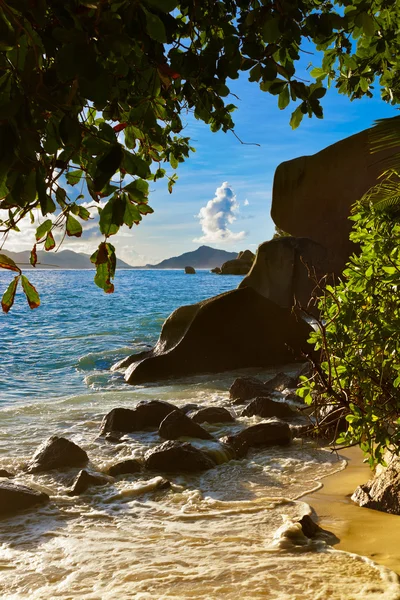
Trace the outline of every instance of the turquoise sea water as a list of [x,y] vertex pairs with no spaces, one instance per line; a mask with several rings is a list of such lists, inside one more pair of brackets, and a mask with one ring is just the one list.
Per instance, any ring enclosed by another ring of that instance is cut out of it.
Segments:
[[[31,270],[27,274],[40,293],[42,306],[34,310],[29,309],[21,290],[9,315],[0,314],[0,403],[19,400],[38,400],[124,386],[122,375],[108,371],[112,364],[130,353],[143,350],[156,342],[163,322],[170,313],[181,305],[193,303],[237,287],[242,278],[237,276],[218,276],[202,269],[195,275],[187,275],[181,270],[118,270],[116,276],[114,294],[106,295],[93,282],[94,271],[84,270]],[[6,272],[0,272],[0,294],[4,291],[12,276]]]

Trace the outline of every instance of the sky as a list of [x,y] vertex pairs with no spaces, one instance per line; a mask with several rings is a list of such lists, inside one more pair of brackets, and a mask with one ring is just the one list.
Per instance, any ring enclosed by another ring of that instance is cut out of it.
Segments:
[[[258,245],[272,238],[275,229],[270,214],[274,171],[281,162],[320,151],[327,146],[372,125],[375,119],[393,116],[398,112],[378,98],[351,101],[347,97],[341,96],[333,89],[323,98],[324,120],[305,117],[299,128],[293,131],[290,126],[291,105],[282,111],[278,109],[276,97],[260,91],[257,83],[249,83],[244,73],[240,79],[230,82],[231,92],[238,96],[225,99],[239,107],[233,114],[236,135],[247,144],[241,144],[232,133],[212,133],[205,124],[188,115],[183,135],[189,135],[196,150],[186,162],[180,164],[177,173],[179,178],[171,195],[167,190],[167,180],[163,179],[152,185],[149,202],[155,213],[145,216],[139,226],[129,229],[125,227],[109,240],[116,246],[117,256],[132,265],[154,264],[164,259],[194,250],[204,244],[217,248],[238,252],[247,248],[255,252]],[[97,229],[96,220],[85,224],[82,238],[66,238],[61,249],[69,249],[90,254],[94,252],[102,238]],[[23,235],[11,233],[3,249],[16,251],[31,249],[34,241],[35,226],[27,222],[23,228]]]

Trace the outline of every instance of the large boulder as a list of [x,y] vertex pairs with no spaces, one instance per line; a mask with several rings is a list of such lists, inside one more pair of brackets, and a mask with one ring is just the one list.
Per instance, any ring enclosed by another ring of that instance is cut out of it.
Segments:
[[362,507],[373,509],[393,514],[400,515],[400,458],[392,455],[387,462],[388,467],[382,467],[378,468],[376,474],[365,484],[358,486],[352,496],[352,500]]
[[0,514],[6,514],[33,507],[34,506],[43,504],[49,501],[49,496],[45,493],[37,491],[23,485],[13,483],[6,481],[2,481],[0,484]]
[[266,386],[266,384],[259,379],[254,377],[237,377],[234,381],[229,390],[230,399],[236,404],[242,404],[259,396],[266,396],[270,392],[270,388]]
[[315,278],[318,282],[331,268],[325,248],[311,239],[290,237],[283,237],[263,243],[258,247],[256,258],[250,272],[240,283],[239,287],[252,287],[260,294],[282,307],[292,307],[296,301],[306,308],[316,285]]
[[215,462],[205,453],[186,442],[172,441],[168,441],[148,451],[145,455],[145,468],[152,471],[180,473],[183,472],[195,472],[207,470],[215,467]]
[[210,434],[197,423],[180,411],[176,410],[167,415],[160,425],[159,430],[159,436],[167,440],[175,440],[181,437],[189,437],[203,439],[213,439],[213,436]]
[[276,401],[268,397],[264,396],[265,397],[258,397],[252,400],[243,410],[241,414],[241,417],[259,416],[263,418],[269,418],[273,417],[284,418],[292,418],[296,417],[300,414],[291,408],[288,403]]
[[277,391],[281,392],[287,389],[292,389],[297,387],[298,379],[291,376],[283,372],[280,372],[270,379],[265,382],[265,386],[271,391]]
[[280,307],[260,294],[250,287],[246,287],[227,292],[194,305],[178,308],[164,323],[159,340],[154,348],[148,352],[132,356],[116,364],[113,369],[126,367],[125,379],[129,383],[134,384],[199,373],[217,372],[246,367],[263,367],[290,362],[299,359],[303,351],[311,352],[307,341],[311,327],[303,320],[295,316],[290,309]]
[[175,406],[163,401],[153,400],[151,401],[140,401],[134,409],[120,408],[112,409],[103,419],[100,430],[100,435],[104,435],[109,432],[117,432],[130,433],[143,430],[144,428],[151,427],[158,428],[162,420],[171,412],[177,409]]
[[278,227],[294,236],[310,238],[326,248],[335,271],[340,272],[349,255],[356,249],[349,239],[351,223],[348,219],[352,205],[371,187],[377,182],[381,167],[379,162],[382,157],[399,151],[399,147],[371,155],[369,150],[368,129],[357,134],[340,141],[311,156],[303,156],[280,164],[275,173],[273,188],[271,216]]
[[89,459],[87,453],[76,444],[65,438],[53,435],[39,447],[26,467],[28,472],[39,472],[63,468],[81,466],[87,463]]
[[76,496],[81,494],[85,492],[89,487],[96,486],[101,486],[105,485],[110,482],[110,478],[95,474],[91,474],[85,470],[81,470],[76,477],[72,485],[72,489],[68,493],[69,496]]
[[190,418],[196,423],[201,423],[206,422],[211,423],[215,423],[234,422],[234,418],[230,412],[224,407],[204,407],[190,414]]

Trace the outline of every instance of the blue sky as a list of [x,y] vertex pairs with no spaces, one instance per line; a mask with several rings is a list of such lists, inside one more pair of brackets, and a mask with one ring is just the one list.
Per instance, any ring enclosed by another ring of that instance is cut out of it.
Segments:
[[[260,91],[257,83],[248,83],[245,73],[241,79],[231,82],[231,91],[241,99],[227,98],[227,102],[233,102],[239,109],[233,114],[236,125],[236,133],[243,141],[257,143],[261,146],[242,145],[231,133],[212,133],[204,123],[197,121],[189,114],[184,135],[189,135],[197,151],[177,171],[179,178],[171,196],[166,189],[166,179],[153,184],[149,203],[155,210],[154,214],[146,216],[139,226],[130,230],[125,227],[111,241],[116,246],[118,256],[129,263],[137,265],[151,263],[195,249],[203,243],[231,251],[239,251],[249,247],[254,252],[258,245],[274,236],[274,226],[270,216],[272,186],[274,171],[280,162],[302,155],[312,154],[335,142],[370,126],[376,118],[394,116],[398,112],[378,98],[352,102],[330,89],[323,100],[324,120],[305,118],[297,130],[292,131],[289,124],[291,106],[281,112],[277,106],[277,98]],[[85,231],[81,239],[66,240],[63,247],[92,254],[101,239],[94,228]],[[224,226],[228,233],[225,237],[217,234],[212,243],[212,232],[205,235],[204,228],[219,206],[226,207],[228,220]],[[27,225],[26,235],[11,235],[4,248],[16,251],[31,248],[33,243],[33,228]],[[222,190],[229,190],[229,201],[220,190],[217,201],[208,205],[224,182],[229,182]],[[198,216],[202,210],[202,223]]]

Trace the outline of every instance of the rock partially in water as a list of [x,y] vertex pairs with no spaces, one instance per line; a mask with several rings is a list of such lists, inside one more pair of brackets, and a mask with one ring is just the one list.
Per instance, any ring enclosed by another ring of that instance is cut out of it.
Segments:
[[141,471],[142,466],[141,466],[140,462],[134,459],[128,459],[115,464],[111,466],[108,470],[108,475],[115,477],[116,476],[124,474],[133,474]]
[[281,392],[286,389],[291,389],[296,388],[298,380],[283,372],[279,372],[279,373],[269,380],[265,382],[265,386],[271,391],[277,391]]
[[185,269],[185,273],[188,274],[196,274],[196,271],[194,267],[190,266],[186,266]]
[[194,403],[188,403],[178,409],[185,414],[186,414],[190,413],[199,409],[199,405]]
[[386,459],[388,466],[377,468],[376,474],[365,484],[358,486],[351,498],[351,499],[362,507],[373,509],[392,514],[400,515],[400,458],[395,456],[391,455],[390,459]]
[[250,400],[259,396],[266,396],[270,391],[264,383],[260,379],[253,377],[237,377],[230,388],[229,393],[230,397],[234,402],[234,404],[242,404]]
[[207,407],[200,409],[190,415],[191,419],[195,422],[199,424],[205,422],[211,423],[215,423],[234,422],[234,418],[230,412],[226,408],[222,407]]
[[221,269],[220,267],[216,267],[212,269],[209,271],[212,273],[218,274],[221,274]]
[[9,472],[5,469],[0,469],[0,477],[5,478],[10,478],[14,477],[14,474],[10,472]]
[[310,352],[307,342],[310,331],[310,325],[288,308],[283,308],[263,296],[250,287],[239,288],[193,305],[180,307],[165,321],[157,344],[151,351],[130,356],[114,365],[113,369],[126,367],[125,380],[131,384],[135,384],[202,373],[219,372],[240,368],[269,366],[296,361],[305,351]]
[[292,418],[296,417],[300,414],[291,408],[288,403],[276,401],[267,396],[262,396],[254,399],[245,407],[241,413],[241,417],[259,416],[263,418],[277,417],[280,418]]
[[119,432],[130,433],[143,430],[148,427],[158,428],[163,419],[171,412],[178,409],[174,405],[163,401],[153,400],[151,401],[142,401],[138,403],[134,409],[120,408],[112,409],[103,419],[100,430],[100,435],[104,435],[108,432]]
[[185,472],[197,472],[207,470],[215,467],[215,462],[203,452],[187,442],[172,441],[168,441],[150,450],[145,455],[145,468],[152,471],[178,473]]
[[89,487],[96,486],[101,486],[105,485],[110,482],[110,478],[98,475],[91,474],[85,470],[81,470],[78,474],[74,481],[72,485],[72,489],[68,493],[69,496],[74,496],[79,495],[85,492]]
[[27,471],[31,473],[71,467],[81,466],[87,463],[89,460],[87,453],[76,444],[65,438],[54,435],[41,444],[30,461],[27,466]]
[[213,439],[213,436],[190,418],[179,410],[175,410],[167,415],[160,425],[159,430],[159,436],[167,440],[175,440],[181,437],[189,437],[203,439]]
[[13,483],[6,481],[0,482],[0,514],[4,514],[16,512],[20,510],[30,508],[34,506],[43,504],[49,501],[49,497],[46,493],[39,492],[23,485]]
[[232,436],[227,436],[224,440],[236,450],[239,456],[244,456],[246,449],[263,446],[280,445],[288,445],[292,439],[291,431],[289,425],[285,422],[278,419],[274,419],[267,422],[260,423],[256,425],[248,427],[237,434]]

